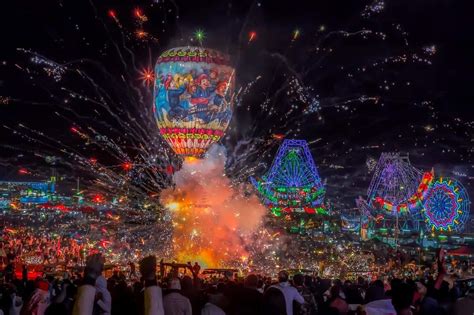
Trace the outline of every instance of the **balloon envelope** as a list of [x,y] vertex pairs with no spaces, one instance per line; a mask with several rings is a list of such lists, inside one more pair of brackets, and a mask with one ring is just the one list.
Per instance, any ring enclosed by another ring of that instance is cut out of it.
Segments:
[[188,156],[201,156],[206,152],[210,145],[219,141],[223,136],[232,116],[235,70],[231,65],[229,56],[215,50],[198,47],[179,47],[167,50],[161,54],[155,66],[154,109],[155,118],[161,134],[177,154]]

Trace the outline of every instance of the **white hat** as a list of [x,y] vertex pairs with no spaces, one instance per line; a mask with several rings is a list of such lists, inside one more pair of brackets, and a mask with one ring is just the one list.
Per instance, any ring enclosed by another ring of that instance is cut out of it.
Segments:
[[168,288],[176,290],[181,290],[180,280],[177,278],[173,278],[175,279],[172,279],[170,283],[170,287]]

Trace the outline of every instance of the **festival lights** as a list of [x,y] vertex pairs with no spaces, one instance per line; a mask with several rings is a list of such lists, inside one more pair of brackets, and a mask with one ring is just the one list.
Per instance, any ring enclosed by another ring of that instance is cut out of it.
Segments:
[[280,147],[270,170],[260,181],[251,178],[252,182],[259,192],[264,202],[275,216],[280,216],[284,214],[305,214],[312,215],[317,214],[324,215],[328,214],[323,202],[325,191],[308,147],[306,141],[302,140],[291,140],[285,139]]
[[424,202],[424,207],[422,212],[426,222],[427,229],[431,231],[458,232],[462,230],[467,222],[470,212],[470,202],[468,194],[466,190],[461,183],[454,179],[444,177],[440,177],[433,185],[429,191]]

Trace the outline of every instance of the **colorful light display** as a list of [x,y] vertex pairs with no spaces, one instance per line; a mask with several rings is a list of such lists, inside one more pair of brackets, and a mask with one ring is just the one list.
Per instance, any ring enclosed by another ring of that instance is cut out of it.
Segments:
[[5,197],[3,197],[3,205],[7,204],[10,205],[12,199],[18,199],[19,202],[23,204],[43,204],[53,200],[55,192],[55,179],[53,176],[50,181],[40,182],[16,182],[0,181],[0,192],[5,192]]
[[422,222],[422,215],[423,203],[430,189],[433,182],[434,175],[433,171],[423,173],[411,164],[408,155],[404,155],[394,152],[383,152],[374,168],[374,172],[371,183],[367,192],[367,198],[364,200],[361,196],[356,201],[357,206],[363,215],[368,220],[368,224],[361,228],[361,231],[367,232],[367,237],[371,237],[377,234],[385,236],[390,229],[390,235],[393,236],[396,242],[400,233],[411,233],[419,230]]
[[170,49],[162,53],[158,59],[155,68],[154,109],[155,116],[161,135],[178,155],[201,157],[206,152],[210,145],[219,141],[223,136],[232,116],[232,112],[235,70],[230,64],[230,57],[217,51],[205,48],[195,47],[181,47]]
[[426,194],[433,179],[433,172],[427,172],[422,174],[419,170],[412,166],[407,156],[403,156],[398,153],[382,153],[375,170],[371,184],[368,191],[368,198],[367,203],[369,208],[376,212],[380,209],[384,210],[384,214],[392,215],[407,214],[414,214],[421,209],[421,202]]
[[441,177],[435,182],[434,182],[426,197],[424,204],[424,208],[422,212],[425,218],[426,228],[432,231],[445,231],[449,232],[456,231],[461,231],[468,219],[470,211],[470,201],[466,190],[461,183],[453,179]]
[[320,178],[306,141],[302,140],[284,140],[278,151],[277,155],[268,173],[261,178],[260,182],[251,177],[252,182],[259,192],[265,203],[276,217],[283,214],[298,213],[305,214],[328,214],[323,202],[325,190]]
[[422,205],[423,201],[426,197],[430,189],[433,182],[434,176],[434,172],[433,171],[429,172],[425,172],[419,185],[415,193],[405,202],[399,204],[394,207],[393,203],[381,197],[374,197],[374,201],[373,204],[389,212],[397,211],[395,212],[400,213],[416,212]]

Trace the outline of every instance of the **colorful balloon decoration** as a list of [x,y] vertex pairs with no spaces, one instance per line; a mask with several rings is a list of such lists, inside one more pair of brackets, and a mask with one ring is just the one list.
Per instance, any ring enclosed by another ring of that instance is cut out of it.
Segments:
[[162,53],[158,59],[155,66],[154,109],[155,118],[160,132],[163,137],[178,155],[201,157],[212,144],[218,142],[223,136],[229,124],[232,114],[235,79],[235,70],[231,65],[229,56],[215,50],[199,47],[180,47],[170,49]]
[[449,232],[454,231],[461,231],[468,220],[470,209],[470,201],[466,190],[461,183],[454,179],[441,177],[435,182],[434,182],[425,199],[423,213],[427,227],[432,231],[445,231]]

